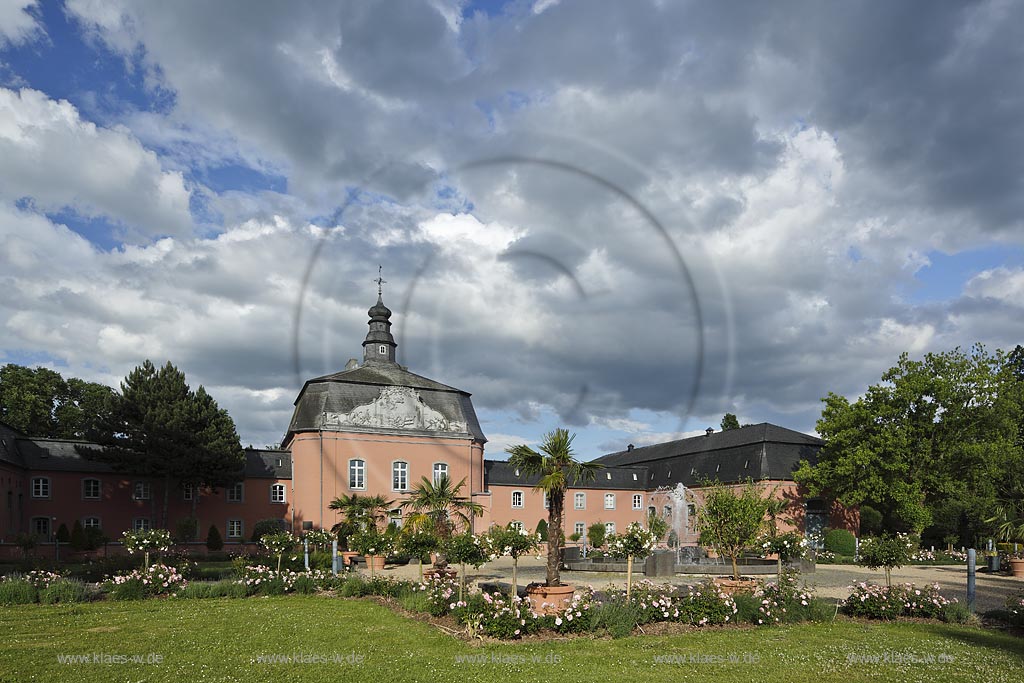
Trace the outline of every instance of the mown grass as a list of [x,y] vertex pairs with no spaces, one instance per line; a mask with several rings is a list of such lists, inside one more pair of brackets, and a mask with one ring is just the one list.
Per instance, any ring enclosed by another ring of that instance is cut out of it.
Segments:
[[[0,609],[0,682],[9,683],[31,681],[73,681],[80,683],[119,681],[245,681],[334,681],[346,679],[394,681],[593,681],[605,680],[681,681],[713,679],[717,682],[763,680],[812,681],[957,681],[1005,680],[1009,672],[1024,670],[1024,640],[994,631],[936,623],[868,623],[840,619],[834,623],[752,628],[722,628],[692,631],[680,635],[595,638],[485,645],[458,640],[425,623],[405,618],[370,600],[343,600],[312,595],[264,598],[191,600],[169,599],[125,603],[103,602],[74,605],[24,605]],[[146,658],[152,653],[162,658],[161,664],[59,663],[60,655],[138,655]],[[343,663],[259,663],[258,656],[275,655],[350,655]],[[459,661],[467,655],[483,660]],[[352,654],[363,660],[352,664]]]

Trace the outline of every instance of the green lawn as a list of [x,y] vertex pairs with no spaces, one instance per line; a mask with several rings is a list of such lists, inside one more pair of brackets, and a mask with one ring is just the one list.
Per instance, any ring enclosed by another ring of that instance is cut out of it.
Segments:
[[[231,600],[152,600],[133,603],[104,602],[65,606],[32,605],[0,609],[0,681],[7,683],[34,681],[59,682],[160,681],[194,683],[209,681],[440,681],[549,680],[605,683],[615,680],[651,681],[716,680],[860,681],[1005,680],[1009,671],[1024,671],[1024,640],[996,632],[942,624],[862,623],[840,620],[833,624],[751,629],[713,629],[663,637],[644,636],[621,639],[578,639],[554,642],[471,645],[451,638],[431,626],[402,617],[370,601],[288,596]],[[256,657],[272,655],[341,658],[330,663],[260,663]],[[61,663],[58,658],[67,655],[99,656],[107,662]],[[163,658],[161,663],[115,663],[109,659],[120,657]],[[486,661],[459,661],[466,654]]]

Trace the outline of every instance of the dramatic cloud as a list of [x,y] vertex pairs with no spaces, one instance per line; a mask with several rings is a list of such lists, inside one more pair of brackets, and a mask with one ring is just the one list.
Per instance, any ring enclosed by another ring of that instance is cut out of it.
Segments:
[[[826,391],[858,394],[905,350],[916,354],[980,341],[1005,348],[1024,338],[1020,308],[1024,251],[1024,7],[1003,1],[875,5],[792,2],[734,7],[719,3],[511,2],[487,12],[464,2],[277,4],[68,0],[67,14],[83,45],[117,59],[146,92],[97,127],[73,94],[57,94],[23,76],[33,89],[0,91],[0,246],[6,287],[2,347],[13,359],[41,354],[92,376],[117,378],[146,355],[168,357],[223,398],[250,443],[271,443],[285,427],[297,383],[359,356],[377,263],[385,264],[385,301],[394,309],[400,361],[415,371],[470,391],[495,448],[533,438],[556,424],[572,424],[588,454],[700,431],[726,413],[811,430]],[[27,43],[48,30],[16,3],[16,11],[0,11],[0,41]],[[73,223],[79,215],[118,225],[116,249]],[[106,86],[99,82],[69,88],[95,98]]]

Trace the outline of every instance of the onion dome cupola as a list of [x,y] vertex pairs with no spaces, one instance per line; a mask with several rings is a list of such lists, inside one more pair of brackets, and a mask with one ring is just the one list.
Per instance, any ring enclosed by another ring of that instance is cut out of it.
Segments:
[[364,363],[373,361],[382,362],[396,363],[396,351],[397,345],[391,332],[391,325],[390,318],[393,312],[385,306],[382,300],[382,285],[385,281],[379,276],[377,280],[378,286],[378,300],[368,311],[369,319],[368,324],[369,330],[363,343],[364,353]]

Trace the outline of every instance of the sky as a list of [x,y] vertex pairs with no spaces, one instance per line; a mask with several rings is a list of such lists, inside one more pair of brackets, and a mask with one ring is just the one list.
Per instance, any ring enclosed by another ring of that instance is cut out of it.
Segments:
[[556,425],[571,429],[582,459],[716,428],[725,412],[812,433],[827,392],[856,397],[907,351],[912,357],[979,343],[1006,350],[1024,341],[1024,4],[1012,2],[774,3],[417,0],[289,3],[0,0],[0,362],[39,365],[113,386],[144,360],[173,363],[231,413],[244,444],[279,444],[302,382],[360,358],[380,265],[403,366],[471,393],[494,459],[513,443],[536,443]]

